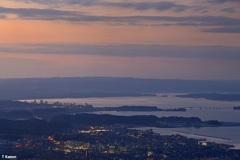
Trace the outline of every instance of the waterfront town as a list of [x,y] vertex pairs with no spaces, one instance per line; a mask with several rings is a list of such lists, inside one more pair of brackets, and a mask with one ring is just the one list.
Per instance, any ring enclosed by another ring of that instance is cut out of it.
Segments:
[[[129,160],[190,160],[196,159],[203,160],[209,159],[220,160],[236,160],[240,158],[240,150],[236,150],[232,149],[233,146],[208,142],[203,139],[193,139],[184,137],[178,134],[168,135],[162,135],[154,133],[151,129],[143,131],[133,129],[129,129],[122,125],[94,126],[82,126],[76,125],[74,129],[53,133],[49,135],[45,134],[41,135],[31,134],[17,134],[19,133],[5,135],[1,134],[0,139],[0,144],[2,159],[31,160],[59,160],[63,159],[70,160]],[[9,158],[4,158],[5,155]]]
[[[115,160],[196,160],[235,160],[240,159],[240,150],[234,149],[234,145],[220,144],[206,141],[206,139],[195,139],[185,137],[176,132],[171,135],[164,135],[156,133],[150,128],[147,130],[136,129],[136,127],[148,126],[157,127],[179,127],[183,126],[188,127],[199,127],[208,125],[214,127],[223,125],[220,122],[214,121],[205,122],[196,117],[164,117],[160,118],[153,116],[117,116],[105,114],[103,115],[94,113],[96,108],[88,104],[82,105],[68,104],[64,104],[57,102],[50,104],[41,100],[39,103],[35,102],[1,101],[2,117],[0,121],[1,128],[0,133],[0,159],[21,160]],[[139,106],[124,106],[122,107],[116,107],[115,110],[123,110],[125,111],[138,110],[163,111],[155,107]],[[18,106],[22,108],[17,113],[14,107],[9,106]],[[184,110],[174,109],[175,113]]]

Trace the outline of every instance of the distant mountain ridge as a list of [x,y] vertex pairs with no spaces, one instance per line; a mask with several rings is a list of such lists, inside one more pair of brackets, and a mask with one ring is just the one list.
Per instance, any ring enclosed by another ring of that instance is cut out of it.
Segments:
[[55,77],[57,78],[34,78],[12,79],[0,79],[0,99],[3,100],[33,99],[50,98],[69,98],[92,97],[111,97],[134,96],[144,96],[148,95],[151,96],[157,93],[209,93],[228,92],[226,93],[240,92],[240,80],[189,80],[167,79],[152,79],[130,78],[108,77],[71,77],[61,78]]

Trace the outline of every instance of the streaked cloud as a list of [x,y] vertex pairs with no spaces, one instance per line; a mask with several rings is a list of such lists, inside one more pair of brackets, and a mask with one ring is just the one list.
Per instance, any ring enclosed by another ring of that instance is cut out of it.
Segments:
[[203,58],[210,59],[208,58],[215,59],[232,59],[236,60],[236,59],[240,60],[240,55],[239,53],[240,47],[213,46],[184,46],[162,45],[104,45],[74,45],[52,44],[40,44],[28,45],[22,45],[0,46],[1,53],[30,53],[35,54],[33,53],[50,54],[70,54],[87,55],[108,56],[137,57],[141,56],[146,57],[162,57],[185,58]]
[[234,13],[235,11],[236,10],[232,7],[230,8],[223,8],[222,11],[228,13]]
[[111,7],[115,7],[128,8],[136,10],[138,10],[142,11],[152,9],[160,11],[171,10],[175,11],[176,12],[181,12],[186,10],[187,8],[188,10],[188,6],[184,5],[182,5],[171,2],[165,1],[167,2],[137,2],[139,3],[130,2],[112,3],[107,2],[101,3],[99,4],[101,5]]
[[[162,25],[171,25],[194,26],[221,26],[240,25],[240,19],[236,18],[232,18],[221,16],[184,16],[180,17],[174,16],[104,16],[88,15],[81,12],[68,11],[49,9],[22,8],[8,8],[0,7],[0,14],[14,14],[18,15],[18,17],[22,19],[45,20],[57,20],[68,21],[91,22],[106,22],[121,23],[134,24],[137,22],[144,22],[148,23],[150,21],[161,22]],[[5,18],[4,16],[1,18]]]
[[240,2],[239,0],[207,0],[207,2],[215,3],[219,3],[222,4],[220,3],[233,2]]
[[27,8],[10,8],[0,7],[0,14],[15,14],[21,19],[34,19],[39,20],[37,19],[48,20],[64,20],[64,17],[66,21],[68,19],[66,18],[75,17],[76,17],[81,14],[81,12],[65,11],[61,10],[47,9]]
[[[45,4],[46,8],[32,8],[24,7],[20,8],[0,7],[0,19],[9,19],[9,14],[16,15],[14,19],[27,20],[61,21],[83,23],[103,23],[109,25],[110,23],[117,26],[122,25],[149,26],[200,26],[204,27],[209,26],[215,28],[203,28],[198,31],[220,33],[239,33],[237,28],[240,27],[240,19],[236,16],[229,16],[238,12],[235,5],[222,6],[219,10],[223,14],[210,14],[211,6],[201,2],[198,3],[199,5],[193,3],[194,1],[187,3],[183,1],[173,2],[175,1],[162,1],[158,2],[154,1],[122,1],[120,0],[115,2],[100,0],[67,0],[69,1],[61,0],[22,0],[17,2]],[[137,11],[137,13],[125,15],[120,12],[117,14],[98,14],[93,12],[91,7],[95,6],[104,7],[101,9],[107,10],[113,8],[120,11],[121,9],[128,9]],[[167,11],[171,14],[143,14],[143,11],[149,11],[147,10]],[[213,3],[240,2],[237,0],[208,0],[205,2]],[[75,9],[63,9],[64,6],[75,6]],[[56,7],[55,9],[51,9],[51,5],[55,4],[57,4],[63,7]],[[191,12],[194,14],[178,14],[175,12],[186,12]],[[81,5],[86,8],[82,10]],[[194,12],[200,13],[196,15]]]
[[204,32],[208,32],[223,33],[240,33],[240,27],[239,26],[237,27],[228,27],[214,28],[203,29],[202,31]]
[[33,3],[48,4],[46,5],[52,4],[56,4],[69,5],[75,5],[88,6],[86,7],[93,6],[112,7],[127,8],[137,10],[142,10],[140,11],[152,9],[160,11],[171,10],[178,12],[180,12],[185,11],[188,7],[188,6],[168,1],[156,2],[147,1],[137,2],[131,1],[133,2],[127,1],[115,1],[117,2],[98,0],[67,0],[69,1],[56,0],[52,1],[54,0],[45,1],[37,0],[25,1],[23,0],[24,2]]

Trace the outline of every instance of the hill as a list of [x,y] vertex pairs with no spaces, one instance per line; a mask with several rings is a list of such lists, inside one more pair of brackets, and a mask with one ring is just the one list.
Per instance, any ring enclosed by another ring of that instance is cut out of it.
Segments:
[[66,78],[37,78],[15,79],[0,79],[0,99],[3,100],[33,99],[54,98],[69,98],[92,97],[111,97],[134,96],[154,96],[155,93],[201,93],[236,92],[240,92],[240,81],[220,81],[192,80],[184,80],[150,79],[131,78],[95,77],[70,77]]

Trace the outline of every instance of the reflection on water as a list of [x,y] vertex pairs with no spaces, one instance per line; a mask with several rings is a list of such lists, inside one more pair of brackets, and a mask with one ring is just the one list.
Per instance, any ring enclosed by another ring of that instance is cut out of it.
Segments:
[[56,101],[73,103],[73,102],[77,104],[83,104],[88,103],[94,105],[92,106],[101,107],[110,107],[126,105],[137,105],[156,106],[162,108],[170,108],[191,107],[230,107],[238,105],[240,105],[240,101],[238,102],[237,102],[215,101],[203,99],[180,98],[174,96],[177,94],[168,94],[168,97],[162,97],[161,95],[153,97],[119,97],[99,98],[75,98],[55,99],[46,99],[47,101],[52,102]]
[[[114,112],[116,111],[108,112],[98,112],[98,114],[126,115],[155,115],[159,117],[177,116],[190,117],[200,117],[203,121],[208,120],[215,120],[229,122],[240,122],[240,115],[239,117],[240,110],[232,110],[231,107],[236,106],[240,106],[240,102],[215,101],[203,99],[180,98],[176,97],[175,98],[175,94],[168,94],[168,97],[162,97],[161,95],[154,97],[123,97],[101,98],[77,98],[55,99],[44,99],[50,102],[56,102],[56,101],[68,103],[84,104],[86,103],[91,104],[96,107],[106,107],[110,106],[112,107],[116,106],[131,105],[135,105],[156,106],[160,108],[172,108],[189,107],[186,112]],[[240,131],[240,127],[216,127],[212,128],[208,127],[209,128],[178,128],[174,129],[160,128],[153,128],[154,131],[163,134],[175,134],[172,130],[176,130],[181,132],[185,132],[190,133],[184,135],[188,137],[201,138],[205,138],[210,141],[218,142],[219,143],[232,144],[240,149],[240,137],[239,139]],[[227,140],[194,135],[192,134],[220,137],[229,139],[231,140]],[[199,106],[200,107],[207,107],[200,110]]]
[[[175,97],[176,94],[168,94],[168,97],[162,97],[161,95],[153,97],[121,97],[99,98],[76,98],[54,99],[44,99],[51,103],[56,101],[68,103],[84,104],[86,103],[91,104],[96,107],[110,107],[128,105],[139,105],[152,106],[156,106],[160,108],[174,108],[189,107],[187,112],[101,112],[104,113],[110,113],[116,115],[155,115],[159,117],[168,116],[175,116],[194,117],[198,117],[204,120],[214,120],[230,122],[240,122],[240,115],[239,117],[240,110],[227,109],[227,107],[239,106],[240,102],[222,101],[214,101],[205,99],[201,99],[181,98]],[[208,107],[207,109],[205,108],[199,109],[199,107]]]

